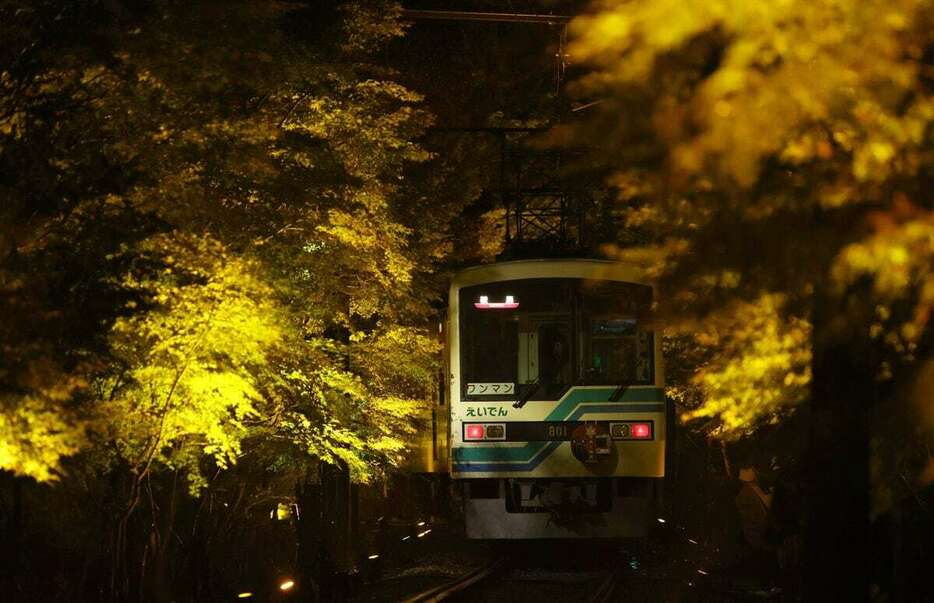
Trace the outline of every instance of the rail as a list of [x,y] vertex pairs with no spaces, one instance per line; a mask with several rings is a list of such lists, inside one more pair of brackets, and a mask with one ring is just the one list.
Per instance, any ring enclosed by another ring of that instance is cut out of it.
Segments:
[[593,593],[588,599],[588,603],[607,603],[613,599],[613,595],[624,578],[628,565],[625,552],[621,551],[614,562],[608,567],[607,574]]
[[405,600],[404,603],[431,603],[443,600],[487,578],[500,568],[501,562],[497,560],[486,565],[472,570],[448,582],[423,592],[411,598]]
[[589,603],[606,603],[610,601],[622,577],[622,572],[618,570],[611,570],[608,575],[601,583],[597,589],[588,600]]

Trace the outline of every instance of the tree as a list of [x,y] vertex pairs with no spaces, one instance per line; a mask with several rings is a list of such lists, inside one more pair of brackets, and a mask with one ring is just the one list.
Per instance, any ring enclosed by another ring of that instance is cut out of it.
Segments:
[[[45,237],[35,248],[10,236],[7,266],[21,272],[35,266],[36,256],[77,239],[108,269],[91,286],[108,288],[124,301],[107,307],[108,352],[117,356],[114,366],[125,365],[127,355],[148,354],[125,340],[128,332],[139,338],[149,320],[169,330],[151,330],[141,344],[187,348],[191,341],[168,343],[183,329],[165,317],[181,312],[191,336],[208,316],[217,292],[244,285],[248,299],[276,298],[283,312],[278,325],[302,328],[305,342],[315,338],[344,346],[379,336],[394,338],[402,351],[417,341],[427,307],[413,289],[413,275],[423,272],[408,249],[413,231],[417,211],[399,209],[398,189],[408,164],[428,160],[429,154],[412,141],[428,123],[427,114],[415,107],[419,96],[388,80],[373,79],[381,70],[358,55],[352,62],[286,26],[289,20],[322,17],[300,6],[214,3],[195,15],[169,4],[93,15],[88,24],[108,42],[104,55],[70,56],[67,69],[38,49],[36,62],[47,61],[18,80],[8,71],[6,160],[41,143],[47,119],[28,114],[46,110],[54,93],[76,105],[53,115],[59,129],[80,139],[98,137],[97,147],[83,147],[95,162],[105,153],[121,175],[108,184],[121,190],[101,195],[78,182],[72,184],[88,199],[61,199],[52,191],[42,226],[12,221],[30,237]],[[83,155],[45,162],[58,180],[77,179]],[[131,228],[130,241],[107,240],[111,232],[82,231],[92,220]],[[345,12],[376,27],[376,12],[352,5]],[[380,16],[389,38],[402,32],[388,8]],[[261,288],[235,280],[235,275],[265,272]],[[9,183],[34,192],[37,179],[18,178]],[[53,81],[43,87],[30,88],[36,70]],[[265,306],[248,307],[251,319],[271,316]],[[217,36],[204,36],[216,19],[224,24]],[[172,299],[189,287],[199,297]],[[17,208],[16,190],[10,189],[10,208]],[[360,40],[350,39],[348,49],[360,51]],[[80,52],[93,44],[71,40]],[[284,58],[271,69],[272,51]],[[243,269],[240,259],[264,268]],[[129,116],[112,124],[114,113]],[[196,238],[212,242],[195,248]],[[136,224],[120,224],[128,214]],[[335,328],[347,334],[335,338]]]
[[[603,2],[573,23],[572,57],[590,70],[578,82],[578,92],[603,101],[575,135],[602,143],[617,171],[613,181],[629,211],[629,223],[655,233],[654,245],[624,254],[650,261],[661,284],[667,319],[703,316],[705,337],[728,342],[699,378],[709,397],[693,415],[717,416],[728,433],[782,413],[803,399],[801,389],[810,375],[810,516],[808,530],[810,597],[817,598],[841,586],[853,598],[864,598],[869,590],[869,517],[886,512],[884,495],[899,474],[921,475],[918,454],[881,454],[901,461],[870,464],[870,450],[905,450],[905,432],[869,429],[887,415],[923,417],[931,396],[915,375],[931,362],[932,210],[927,194],[932,171],[931,9],[924,2],[854,2],[830,0],[762,5],[743,2]],[[909,436],[915,443],[931,442],[931,423]],[[875,495],[870,506],[870,474]],[[750,325],[765,327],[753,335]]]
[[[390,39],[403,32],[394,4],[208,2],[194,12],[177,3],[73,3],[52,1],[43,3],[4,2],[0,22],[0,117],[0,205],[5,223],[0,245],[0,309],[15,320],[0,325],[0,469],[43,481],[64,480],[53,493],[86,486],[110,513],[115,540],[86,555],[114,555],[114,597],[153,583],[152,598],[168,598],[170,579],[148,580],[135,574],[142,560],[165,560],[178,481],[196,496],[247,453],[269,456],[253,462],[302,480],[313,463],[347,463],[357,481],[373,480],[402,461],[421,406],[434,386],[436,342],[426,328],[436,294],[432,272],[450,253],[446,231],[459,210],[457,198],[432,215],[433,199],[413,180],[413,166],[431,157],[416,141],[430,121],[419,96],[394,81],[395,74],[372,57],[374,39]],[[141,509],[153,514],[153,521],[140,520]]]

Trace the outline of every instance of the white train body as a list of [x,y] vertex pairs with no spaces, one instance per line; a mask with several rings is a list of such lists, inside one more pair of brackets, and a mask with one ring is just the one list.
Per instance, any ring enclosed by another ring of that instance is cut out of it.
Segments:
[[444,447],[452,479],[461,484],[468,538],[643,537],[665,472],[666,414],[660,344],[647,319],[654,294],[635,267],[595,260],[534,260],[498,263],[465,270],[454,277],[449,294],[446,362],[449,440]]

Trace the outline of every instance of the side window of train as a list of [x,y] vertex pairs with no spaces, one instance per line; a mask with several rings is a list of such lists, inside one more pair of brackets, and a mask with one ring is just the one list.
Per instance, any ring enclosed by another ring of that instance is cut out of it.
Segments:
[[448,371],[448,367],[446,349],[446,312],[441,311],[438,317],[438,340],[440,344],[441,351],[440,358],[440,364],[437,377],[438,397],[438,406],[444,406],[446,398],[448,383],[446,376]]
[[445,377],[446,373],[443,367],[438,372],[438,406],[444,406],[445,402],[447,387],[447,383]]

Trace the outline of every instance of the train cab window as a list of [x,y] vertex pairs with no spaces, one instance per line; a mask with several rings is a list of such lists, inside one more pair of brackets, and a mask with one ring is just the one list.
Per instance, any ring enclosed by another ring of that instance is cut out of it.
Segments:
[[495,282],[462,288],[459,295],[459,333],[461,394],[464,399],[495,400],[557,400],[570,386],[581,384],[648,384],[654,381],[652,333],[644,328],[644,316],[652,304],[651,287],[612,281],[553,278]]
[[573,309],[576,279],[524,279],[486,284],[462,288],[459,295],[459,322],[461,393],[466,399],[513,400],[533,392],[536,399],[543,399],[545,387],[553,391],[567,388],[574,380],[574,364]]
[[471,378],[471,382],[491,384],[508,383],[516,383],[516,359],[518,343],[518,321],[508,320],[497,314],[477,315],[472,322],[472,328],[461,343],[464,353],[463,364],[470,369],[463,373]]
[[580,319],[581,323],[581,373],[582,381],[589,384],[651,384],[654,380],[654,341],[652,332],[645,327],[647,314],[651,307],[652,296],[651,287],[609,281],[585,281],[581,289]]
[[590,383],[648,383],[651,379],[650,371],[651,357],[651,337],[649,333],[637,330],[637,322],[633,319],[596,318],[589,321],[589,342],[585,336],[584,374]]

